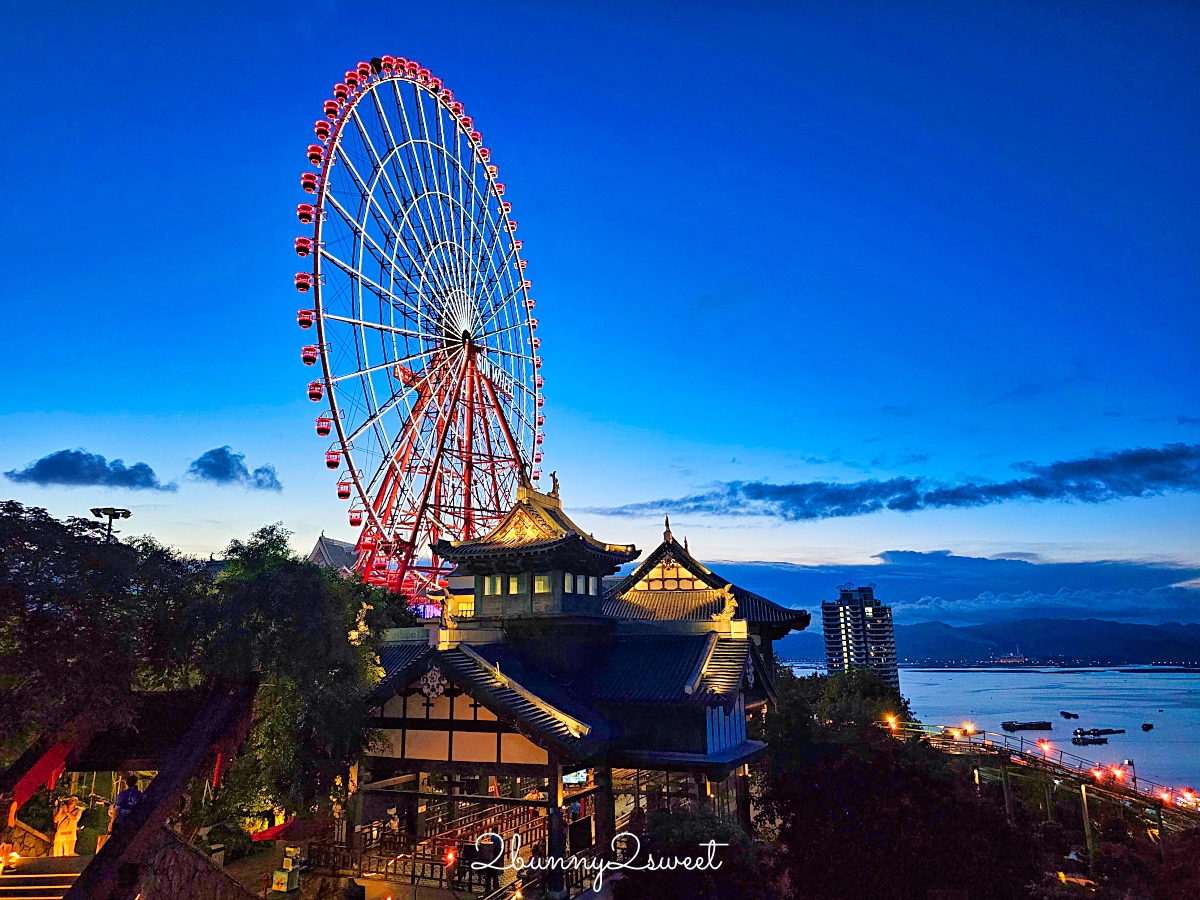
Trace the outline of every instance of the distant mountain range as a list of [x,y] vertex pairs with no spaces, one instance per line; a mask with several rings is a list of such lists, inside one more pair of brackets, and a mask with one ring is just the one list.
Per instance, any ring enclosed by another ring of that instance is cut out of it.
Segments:
[[[939,622],[896,626],[897,657],[901,663],[927,663],[976,664],[1007,657],[1024,656],[1030,664],[1113,665],[1167,663],[1200,663],[1200,624],[1143,625],[1092,619],[1087,620],[1031,618],[1012,622],[958,627]],[[776,653],[783,659],[824,659],[823,638],[819,633],[803,632],[785,637],[776,644]]]

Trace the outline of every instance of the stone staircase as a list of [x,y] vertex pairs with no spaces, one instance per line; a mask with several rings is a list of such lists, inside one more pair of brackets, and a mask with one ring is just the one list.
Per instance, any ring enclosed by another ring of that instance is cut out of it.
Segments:
[[91,861],[92,857],[76,856],[72,857],[44,858],[23,860],[11,868],[6,867],[0,875],[0,900],[62,900],[86,865]]

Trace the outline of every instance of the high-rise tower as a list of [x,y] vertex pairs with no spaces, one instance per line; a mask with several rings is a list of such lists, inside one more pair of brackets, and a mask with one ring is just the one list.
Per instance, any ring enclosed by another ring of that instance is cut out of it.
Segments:
[[873,586],[856,588],[852,583],[840,586],[837,602],[822,602],[822,616],[827,666],[831,675],[854,668],[870,669],[886,683],[898,689],[899,683],[891,608],[880,604],[875,599]]

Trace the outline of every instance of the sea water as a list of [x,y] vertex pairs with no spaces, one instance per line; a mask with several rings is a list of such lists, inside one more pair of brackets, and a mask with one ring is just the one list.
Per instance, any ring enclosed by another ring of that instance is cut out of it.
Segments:
[[[1189,786],[1200,790],[1200,672],[1147,668],[1058,669],[1042,668],[900,669],[900,686],[915,716],[925,724],[958,726],[969,720],[977,729],[1003,733],[1001,721],[1052,721],[1052,732],[1015,732],[1032,741],[1047,737],[1056,748],[1102,764],[1120,764],[1125,758],[1134,760],[1138,777],[1178,788]],[[1070,743],[1075,728],[1124,728],[1127,733],[1108,736],[1109,744],[1078,747]],[[1062,710],[1080,714],[1078,719],[1067,720],[1060,716]],[[1142,723],[1153,723],[1153,731],[1143,732]],[[811,674],[812,669],[797,667],[797,674]]]

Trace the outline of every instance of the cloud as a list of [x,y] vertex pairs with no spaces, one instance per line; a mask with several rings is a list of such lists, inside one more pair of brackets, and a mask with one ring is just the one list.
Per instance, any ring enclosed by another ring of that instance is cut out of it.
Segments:
[[1017,500],[1099,503],[1126,498],[1154,496],[1169,492],[1200,492],[1200,445],[1176,443],[1157,448],[1135,448],[1042,465],[1022,461],[1012,467],[1026,476],[1001,482],[942,484],[904,475],[886,480],[870,479],[846,484],[820,481],[784,484],[755,481],[718,482],[706,490],[680,498],[655,500],[603,508],[590,508],[588,512],[616,516],[637,516],[662,513],[768,517],[794,521],[854,516],[887,510],[911,512],[924,509],[974,507]]
[[1178,425],[1186,425],[1195,426],[1200,425],[1200,417],[1195,417],[1183,415],[1179,415],[1176,420]]
[[1098,378],[1087,370],[1082,361],[1076,359],[1073,363],[1074,372],[1056,381],[1050,382],[1037,382],[1023,381],[1012,389],[1001,393],[989,400],[985,405],[992,406],[1013,402],[1020,403],[1029,402],[1064,388],[1083,383],[1098,383]]
[[235,452],[228,445],[205,452],[188,467],[187,475],[195,480],[206,481],[221,485],[241,485],[248,489],[280,492],[282,488],[274,466],[267,464],[260,466],[252,471],[246,466],[244,454]]
[[891,415],[899,417],[905,417],[913,415],[916,411],[916,407],[911,405],[886,405],[879,408],[880,413],[886,415]]
[[173,483],[162,484],[149,464],[142,462],[127,466],[118,458],[109,463],[104,456],[87,452],[83,449],[68,450],[64,449],[47,455],[27,465],[24,469],[7,471],[5,475],[9,480],[20,483],[30,483],[42,486],[60,485],[65,486],[96,486],[143,490],[173,491],[177,489]]
[[822,600],[836,599],[838,585],[848,581],[861,585],[875,583],[877,598],[892,606],[898,623],[938,621],[967,625],[1029,617],[1068,618],[1091,617],[1156,624],[1171,621],[1200,621],[1200,566],[1183,567],[1137,561],[1037,562],[1008,553],[1002,558],[961,557],[946,551],[892,551],[878,553],[876,564],[804,566],[784,563],[706,562],[715,572],[739,585],[788,606],[815,610]]

